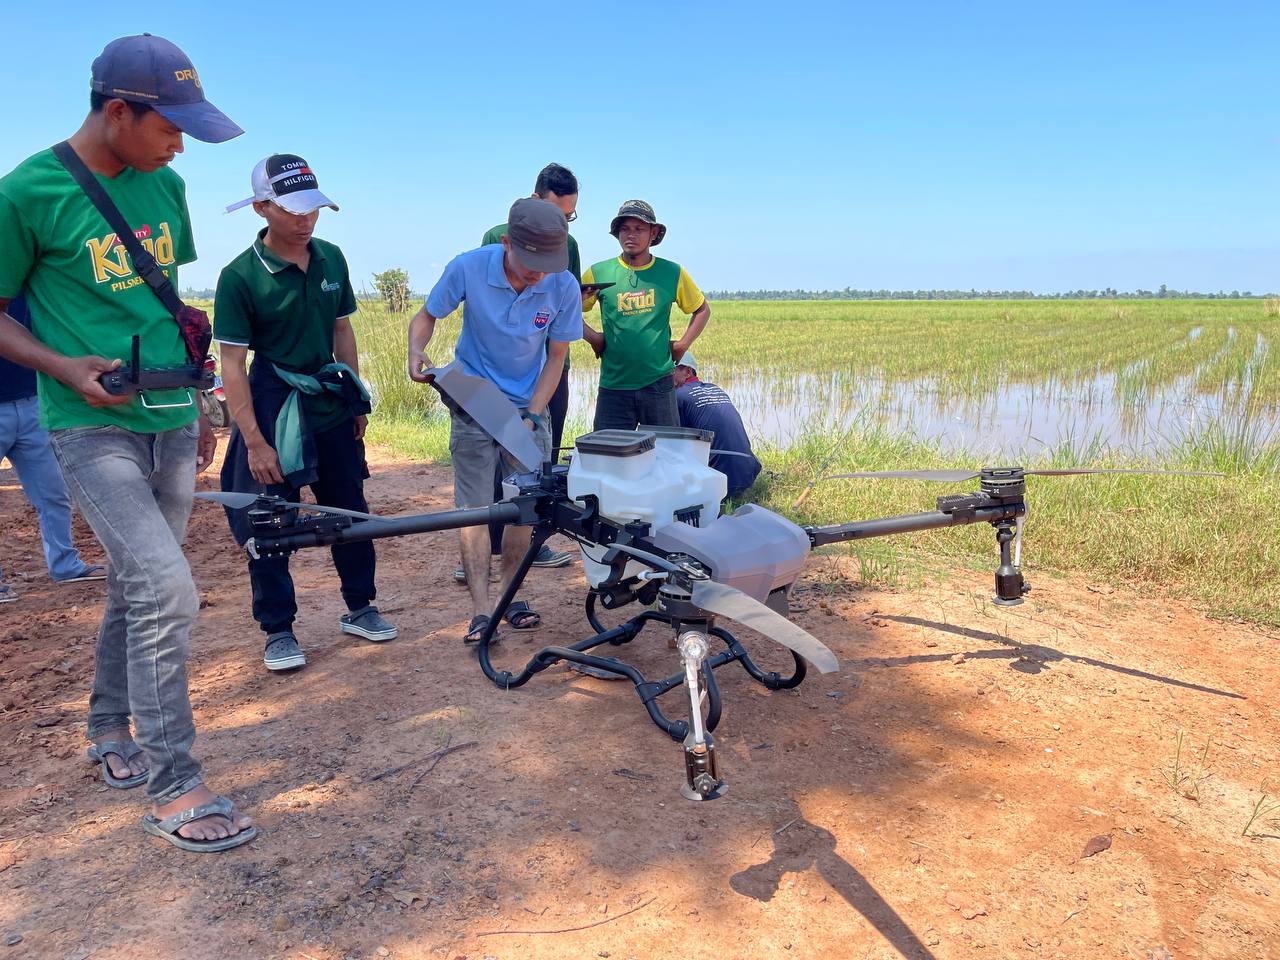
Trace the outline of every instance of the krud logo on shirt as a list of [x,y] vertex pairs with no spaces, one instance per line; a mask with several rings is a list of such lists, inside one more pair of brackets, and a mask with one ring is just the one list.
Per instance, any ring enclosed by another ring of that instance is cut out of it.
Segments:
[[[111,283],[111,292],[119,292],[146,282],[139,276],[135,275],[124,245],[118,241],[117,235],[113,232],[101,238],[90,238],[85,244],[89,252],[96,283]],[[137,238],[162,268],[175,263],[174,244],[169,225],[166,221],[160,223],[156,236],[148,224],[134,231]]]
[[548,325],[551,319],[551,313],[545,310],[537,312],[533,320],[535,328],[542,330]]
[[651,288],[646,291],[630,291],[617,294],[617,310],[622,313],[631,313],[653,308],[655,304],[655,290]]

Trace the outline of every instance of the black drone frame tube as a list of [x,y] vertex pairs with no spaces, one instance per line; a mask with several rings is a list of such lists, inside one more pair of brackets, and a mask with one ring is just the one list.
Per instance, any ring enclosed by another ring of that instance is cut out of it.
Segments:
[[313,546],[364,541],[484,525],[492,522],[506,524],[521,522],[521,509],[516,503],[502,502],[487,507],[457,510],[392,519],[380,519],[376,521],[357,521],[349,526],[326,530],[314,529],[276,535],[265,533],[253,537],[257,550],[263,555],[283,550],[292,551]]
[[937,511],[870,520],[846,524],[808,528],[807,532],[814,547],[840,542],[986,522],[993,523],[1018,517],[1025,513],[1025,504],[1020,501],[1003,505],[978,507],[970,511],[959,511],[952,513]]

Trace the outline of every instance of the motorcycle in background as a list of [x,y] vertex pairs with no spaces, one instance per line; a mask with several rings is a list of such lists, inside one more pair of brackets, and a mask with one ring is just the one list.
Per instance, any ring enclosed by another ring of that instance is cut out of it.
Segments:
[[210,356],[206,358],[204,367],[207,372],[213,373],[213,386],[200,391],[199,401],[201,410],[211,425],[216,428],[230,426],[231,422],[226,401],[222,378],[216,373],[217,363],[214,357]]

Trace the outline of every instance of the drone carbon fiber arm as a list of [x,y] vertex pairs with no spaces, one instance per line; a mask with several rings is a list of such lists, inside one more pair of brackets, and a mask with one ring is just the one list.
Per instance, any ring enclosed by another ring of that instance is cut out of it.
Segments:
[[[994,502],[989,500],[984,503],[977,502],[980,495],[969,498],[939,498],[940,509],[934,511],[827,526],[812,526],[804,528],[814,548],[834,543],[978,523],[996,523],[1025,515],[1026,507],[1024,501]],[[966,501],[951,510],[947,499]]]
[[498,503],[485,507],[449,511],[398,518],[380,518],[375,522],[352,522],[349,518],[322,516],[274,531],[258,531],[244,546],[255,557],[285,555],[304,548],[411,535],[495,523],[531,523],[537,521],[533,506],[515,501]]

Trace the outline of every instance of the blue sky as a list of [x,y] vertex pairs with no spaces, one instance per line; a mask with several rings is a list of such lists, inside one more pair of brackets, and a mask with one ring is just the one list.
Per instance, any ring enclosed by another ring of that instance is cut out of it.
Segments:
[[649,199],[670,230],[658,252],[683,263],[703,288],[1019,288],[1044,292],[1084,287],[1280,290],[1280,82],[1274,65],[1280,3],[1236,3],[647,3],[632,9],[598,0],[594,4],[267,3],[173,4],[9,4],[5,14],[3,170],[74,131],[86,110],[89,64],[108,40],[143,30],[169,37],[191,54],[210,99],[247,129],[245,136],[221,146],[191,142],[174,167],[186,178],[201,260],[183,272],[183,285],[212,286],[220,268],[250,241],[258,221],[250,209],[224,216],[223,206],[248,195],[248,174],[258,158],[276,151],[305,155],[342,212],[324,212],[317,232],[344,247],[358,289],[378,268],[404,266],[416,289],[427,289],[451,255],[473,246],[549,160],[570,165],[583,184],[576,235],[587,263],[617,253],[607,223],[623,199]]

